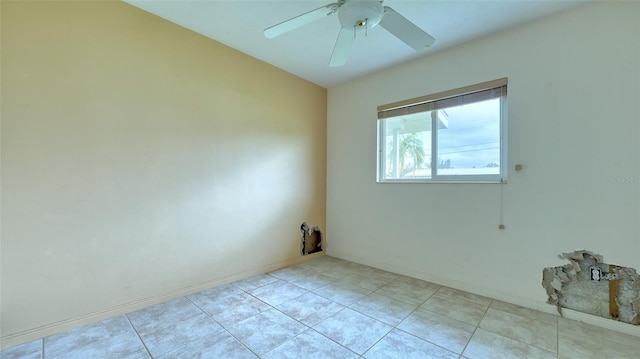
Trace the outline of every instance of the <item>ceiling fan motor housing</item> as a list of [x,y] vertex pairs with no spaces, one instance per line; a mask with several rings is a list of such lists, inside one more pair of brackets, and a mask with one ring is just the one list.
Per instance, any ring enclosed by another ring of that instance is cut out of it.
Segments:
[[355,27],[361,27],[372,28],[379,24],[384,14],[384,9],[381,1],[375,0],[351,0],[342,5],[339,10],[339,19],[342,26],[346,28]]

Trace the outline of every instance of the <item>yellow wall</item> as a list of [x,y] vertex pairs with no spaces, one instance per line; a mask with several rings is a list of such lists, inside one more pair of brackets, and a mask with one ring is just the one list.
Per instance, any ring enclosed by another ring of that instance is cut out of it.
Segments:
[[1,335],[5,344],[88,322],[195,290],[298,261],[300,223],[325,226],[326,90],[122,2],[2,2],[1,109],[2,190],[1,215]]

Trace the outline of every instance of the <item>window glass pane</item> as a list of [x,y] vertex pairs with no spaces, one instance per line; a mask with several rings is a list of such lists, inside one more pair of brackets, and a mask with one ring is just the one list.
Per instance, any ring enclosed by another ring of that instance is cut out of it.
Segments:
[[439,111],[439,116],[445,115],[447,127],[439,127],[437,133],[437,174],[443,176],[454,175],[500,175],[500,98],[453,107]]
[[382,129],[384,136],[385,148],[382,154],[384,157],[384,177],[387,179],[406,179],[431,178],[431,112],[424,112],[405,116],[394,117],[382,121]]

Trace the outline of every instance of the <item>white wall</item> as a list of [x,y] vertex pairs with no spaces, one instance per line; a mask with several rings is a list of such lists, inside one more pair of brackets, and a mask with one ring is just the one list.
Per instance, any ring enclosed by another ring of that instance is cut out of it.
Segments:
[[[587,249],[603,255],[606,262],[640,269],[640,146],[640,89],[640,2],[598,2],[493,35],[330,89],[328,96],[328,185],[327,214],[329,246],[328,254],[388,269],[527,306],[551,310],[540,282],[543,267],[567,264],[556,257],[560,252]],[[509,183],[502,186],[498,184],[376,184],[376,106],[508,76],[508,135]],[[500,194],[502,188],[505,231],[497,229],[501,213]],[[522,171],[514,172],[514,164],[522,164]],[[617,180],[629,177],[633,180],[622,183]]]
[[258,60],[122,2],[26,1],[2,1],[2,52],[1,147],[2,161],[0,345],[8,346],[121,313],[300,260],[300,223],[325,226],[326,139],[326,90]]

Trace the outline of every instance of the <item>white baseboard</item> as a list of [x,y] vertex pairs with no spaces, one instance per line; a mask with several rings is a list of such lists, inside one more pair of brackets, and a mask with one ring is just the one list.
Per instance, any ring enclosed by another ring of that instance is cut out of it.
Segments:
[[150,306],[195,293],[211,288],[243,279],[256,275],[270,272],[285,267],[308,260],[320,257],[326,255],[324,251],[285,261],[276,263],[252,269],[228,276],[181,288],[165,293],[145,298],[84,315],[52,323],[39,327],[7,335],[0,338],[0,349],[11,347],[62,332],[85,325],[95,323],[116,316],[121,315]]
[[524,307],[582,322],[622,333],[640,337],[640,326],[638,326],[569,309],[562,308],[562,315],[558,314],[557,307],[546,303],[546,297],[538,301],[514,295],[504,291],[498,291],[462,282],[450,280],[441,276],[436,276],[426,273],[414,272],[398,266],[387,263],[377,262],[355,256],[336,256],[332,253],[328,253],[328,255],[385,270],[395,273],[405,275],[449,287]]

